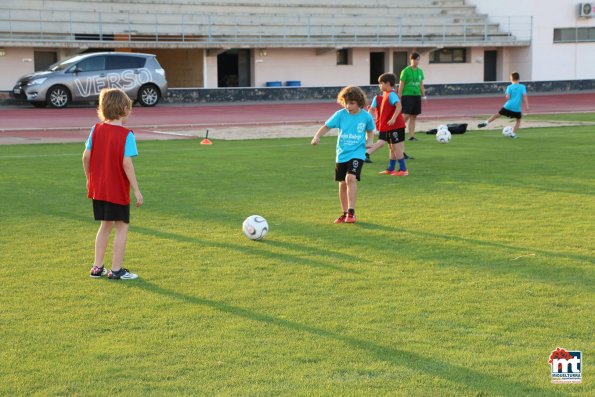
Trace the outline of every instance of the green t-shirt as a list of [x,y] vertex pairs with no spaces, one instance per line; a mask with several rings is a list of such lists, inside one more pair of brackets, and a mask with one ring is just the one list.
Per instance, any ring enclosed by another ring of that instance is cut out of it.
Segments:
[[402,95],[415,96],[421,96],[420,85],[424,79],[424,75],[422,70],[420,68],[412,69],[410,65],[402,70],[400,77],[400,80],[405,83],[403,88]]

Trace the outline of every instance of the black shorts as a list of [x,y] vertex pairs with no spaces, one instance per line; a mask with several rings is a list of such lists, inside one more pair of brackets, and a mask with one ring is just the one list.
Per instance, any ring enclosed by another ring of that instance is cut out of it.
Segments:
[[122,221],[125,223],[129,223],[130,215],[130,205],[123,205],[115,204],[110,202],[98,200],[93,200],[93,207],[94,217],[96,221]]
[[354,174],[359,182],[361,171],[365,160],[359,159],[352,159],[343,163],[336,163],[335,172],[335,180],[339,182],[343,182],[348,174]]
[[402,104],[402,113],[410,115],[418,115],[422,113],[421,96],[409,96],[404,95],[401,100]]
[[394,130],[383,132],[379,132],[379,140],[381,140],[385,141],[390,144],[394,144],[405,141],[405,128],[400,128]]
[[521,112],[517,112],[511,111],[503,107],[503,108],[500,109],[499,114],[507,117],[512,118],[520,119],[522,118],[522,114]]

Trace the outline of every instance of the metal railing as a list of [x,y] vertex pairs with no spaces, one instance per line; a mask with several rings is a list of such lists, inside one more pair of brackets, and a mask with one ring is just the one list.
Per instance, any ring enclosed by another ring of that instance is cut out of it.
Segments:
[[391,23],[378,24],[375,16],[341,14],[273,15],[219,13],[197,14],[166,13],[96,12],[69,10],[35,10],[0,8],[0,42],[68,43],[83,42],[108,43],[114,46],[138,43],[189,44],[198,47],[212,47],[226,45],[260,46],[264,45],[295,46],[396,45],[406,43],[429,43],[434,45],[454,43],[471,44],[527,44],[531,41],[532,23],[531,17],[520,17],[516,16],[489,18],[481,16],[431,15],[409,15],[391,18]]

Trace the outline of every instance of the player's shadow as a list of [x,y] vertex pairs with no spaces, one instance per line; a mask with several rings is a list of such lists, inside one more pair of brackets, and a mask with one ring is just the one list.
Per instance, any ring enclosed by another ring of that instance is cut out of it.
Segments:
[[[304,253],[309,251],[310,247],[305,247],[293,245],[271,243],[265,240],[252,242],[249,246],[227,242],[224,243],[210,240],[203,240],[179,234],[161,231],[139,226],[134,226],[133,232],[146,235],[153,237],[194,244],[199,244],[205,246],[213,247],[240,252],[249,255],[257,255],[269,259],[278,261],[287,264],[293,264],[307,266],[341,272],[356,274],[360,274],[360,271],[340,266],[314,259],[305,256]],[[289,247],[296,252],[286,253],[274,252],[266,248],[266,244]],[[334,253],[325,252],[326,255],[332,256]],[[258,246],[262,244],[262,249]]]
[[[305,324],[276,317],[263,313],[231,305],[225,302],[189,295],[165,288],[143,279],[139,279],[129,282],[123,283],[126,287],[146,291],[179,301],[183,304],[191,304],[210,308],[237,317],[302,333],[306,333],[313,336],[340,342],[352,348],[365,352],[378,361],[387,362],[394,366],[410,369],[422,374],[438,377],[448,382],[457,382],[474,389],[480,394],[499,395],[503,394],[524,396],[531,395],[546,395],[550,392],[545,389],[511,381],[501,377],[492,376],[464,367],[451,364],[429,357],[425,357],[410,351],[406,351],[384,346],[368,340],[346,335]],[[561,390],[558,395],[567,396]]]
[[[510,245],[489,241],[485,241],[452,235],[434,233],[397,227],[392,227],[371,223],[358,222],[359,228],[391,234],[391,239],[396,241],[399,234],[406,234],[415,237],[415,241],[423,242],[422,248],[432,247],[435,241],[452,241],[471,246],[477,246],[485,248],[494,248],[510,252],[511,256],[523,252],[530,251],[540,257],[546,258],[550,257],[592,263],[595,258],[587,255],[576,255]],[[563,275],[559,272],[544,272],[541,264],[529,264],[525,262],[522,267],[515,267],[515,273],[527,276],[550,283],[559,284],[565,280],[573,284],[578,284],[590,288],[594,282],[592,273],[580,267],[564,265]],[[512,269],[507,266],[490,266],[494,261],[493,253],[475,252],[478,261],[474,262],[474,267],[489,268],[492,272],[505,273]],[[436,252],[432,252],[433,257]]]
[[[287,263],[294,263],[313,267],[324,268],[349,273],[358,274],[362,273],[357,270],[348,268],[318,260],[312,259],[312,256],[331,258],[334,263],[344,262],[349,264],[360,263],[366,260],[365,259],[336,250],[305,245],[284,241],[275,240],[268,238],[264,240],[253,242],[251,246],[246,246],[229,242],[222,243],[210,240],[203,240],[185,235],[152,229],[135,224],[131,226],[130,233],[137,233],[168,240],[176,241],[234,250],[253,255],[261,255],[270,258],[281,260]],[[90,222],[89,217],[66,212],[61,210],[51,212],[52,216],[74,220],[86,223]],[[273,247],[282,248],[293,252],[287,254],[269,251],[266,247]],[[230,242],[239,240],[234,236],[229,238]],[[336,244],[332,246],[340,246]]]

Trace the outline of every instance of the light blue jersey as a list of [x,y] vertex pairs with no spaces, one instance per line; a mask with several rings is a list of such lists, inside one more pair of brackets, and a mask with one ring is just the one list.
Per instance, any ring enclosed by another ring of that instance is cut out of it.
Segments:
[[[399,102],[399,99],[397,95],[394,91],[394,90],[390,92],[389,97],[389,101],[392,106],[396,106],[394,105]],[[377,100],[376,102],[377,96],[375,96],[371,103],[370,108],[374,109],[378,107]]]
[[[138,156],[138,152],[134,134],[130,131],[127,136],[125,144],[125,148],[124,157],[133,157]],[[90,151],[92,147],[92,138],[95,126],[93,127],[89,136],[85,144],[85,148]]]
[[504,104],[504,108],[511,111],[521,113],[522,111],[522,103],[523,95],[527,94],[526,85],[515,83],[509,85],[506,89],[506,94],[509,95],[509,100]]
[[341,109],[329,118],[325,124],[328,128],[339,128],[336,150],[336,163],[343,163],[353,159],[365,159],[367,131],[374,132],[375,126],[372,117],[369,113],[364,110],[360,110],[357,114],[351,114],[345,109]]

